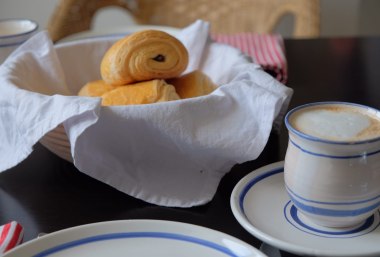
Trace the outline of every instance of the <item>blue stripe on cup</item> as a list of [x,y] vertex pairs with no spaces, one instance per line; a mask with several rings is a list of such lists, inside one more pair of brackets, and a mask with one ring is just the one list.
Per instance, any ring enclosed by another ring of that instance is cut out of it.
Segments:
[[366,207],[348,210],[340,210],[325,208],[318,207],[310,205],[305,204],[299,201],[294,197],[290,194],[289,195],[292,201],[295,205],[296,207],[305,212],[310,213],[316,215],[334,217],[353,217],[372,212],[376,209],[380,207],[380,201],[376,202],[376,203]]
[[319,201],[308,199],[297,194],[292,190],[285,184],[286,189],[288,192],[288,193],[292,194],[292,196],[297,198],[303,201],[313,203],[327,205],[349,205],[358,204],[362,204],[377,200],[378,198],[380,201],[380,195],[368,199],[362,200],[353,201],[347,202],[335,202]]
[[375,151],[369,152],[370,153],[364,152],[363,154],[353,155],[339,156],[329,155],[325,154],[317,153],[307,150],[303,148],[299,145],[289,138],[290,143],[303,152],[308,154],[320,157],[335,159],[348,159],[363,158],[370,156],[375,155],[380,153],[380,149]]

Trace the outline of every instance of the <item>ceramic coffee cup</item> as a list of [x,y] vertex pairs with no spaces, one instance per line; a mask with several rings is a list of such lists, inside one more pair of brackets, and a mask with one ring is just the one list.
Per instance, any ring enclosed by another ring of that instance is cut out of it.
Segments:
[[9,54],[13,51],[20,45],[32,36],[36,32],[38,28],[38,24],[33,21],[25,19],[1,19],[0,22],[0,65],[7,58]]
[[348,227],[358,225],[372,215],[380,206],[380,110],[352,103],[340,102],[319,102],[304,105],[289,111],[285,118],[285,123],[289,133],[289,141],[285,159],[284,169],[286,190],[297,209],[305,218],[321,226],[334,227]]

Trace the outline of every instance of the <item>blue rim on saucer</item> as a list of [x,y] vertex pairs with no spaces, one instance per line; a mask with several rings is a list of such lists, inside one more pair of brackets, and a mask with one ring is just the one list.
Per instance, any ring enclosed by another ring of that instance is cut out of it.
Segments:
[[380,237],[380,210],[360,224],[349,227],[341,228],[333,228],[321,226],[314,223],[295,208],[285,188],[284,175],[284,162],[282,161],[267,165],[253,171],[241,179],[234,188],[231,195],[230,203],[233,214],[240,225],[253,236],[266,243],[284,251],[300,255],[339,257],[359,257],[380,256],[380,244],[378,244]]

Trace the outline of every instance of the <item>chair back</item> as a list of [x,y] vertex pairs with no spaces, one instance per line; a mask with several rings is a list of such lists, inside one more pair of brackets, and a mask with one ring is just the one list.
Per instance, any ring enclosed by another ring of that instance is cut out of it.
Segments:
[[137,24],[161,25],[181,28],[186,26],[199,19],[211,22],[211,31],[214,33],[228,33],[245,32],[268,33],[272,32],[285,15],[290,14],[294,16],[294,22],[293,37],[298,38],[307,38],[319,36],[320,30],[320,5],[319,0],[131,0],[61,0],[54,13],[50,21],[48,29],[54,42],[66,36],[90,29],[93,18],[96,12],[103,7],[112,6],[117,6],[126,9],[132,16]]

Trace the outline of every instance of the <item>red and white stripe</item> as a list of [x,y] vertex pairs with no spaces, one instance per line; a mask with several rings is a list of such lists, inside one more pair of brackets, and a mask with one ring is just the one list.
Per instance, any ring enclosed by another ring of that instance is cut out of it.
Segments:
[[251,57],[254,62],[262,66],[264,70],[266,70],[271,73],[274,73],[276,78],[283,83],[286,83],[287,79],[287,64],[285,55],[285,51],[283,39],[280,35],[274,34],[267,34],[245,33],[239,33],[235,34],[213,34],[212,37],[216,42],[228,44],[239,49],[244,53]]
[[10,250],[21,243],[22,243],[23,237],[23,229],[21,225],[15,221],[12,221],[0,227],[0,255],[1,255]]

